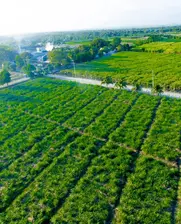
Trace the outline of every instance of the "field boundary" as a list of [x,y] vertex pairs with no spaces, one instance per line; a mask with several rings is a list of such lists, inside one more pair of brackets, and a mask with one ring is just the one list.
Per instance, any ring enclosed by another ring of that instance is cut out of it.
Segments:
[[[94,79],[90,79],[78,77],[73,77],[62,75],[47,75],[48,77],[58,79],[70,81],[77,82],[84,84],[98,85],[101,86],[108,88],[115,88],[115,84],[103,85],[101,81],[99,80]],[[179,92],[173,92],[165,91],[160,95],[163,96],[174,98],[181,99],[181,93]],[[141,88],[143,89],[140,91],[138,91],[142,93],[149,94],[149,96],[152,92],[151,88]],[[131,91],[134,87],[135,86],[129,85],[124,89]]]
[[[155,107],[153,111],[152,118],[152,120],[151,120],[149,125],[148,126],[146,131],[145,132],[145,136],[143,136],[142,141],[137,151],[137,154],[135,160],[133,164],[132,171],[130,175],[134,174],[137,162],[139,158],[142,153],[141,149],[144,144],[145,141],[148,134],[151,129],[151,128],[155,121],[156,116],[158,109],[161,104],[161,99],[160,99]],[[120,203],[122,192],[123,191],[121,191],[119,196],[117,202],[113,211],[112,219],[108,221],[110,222],[108,223],[112,223],[115,218],[116,210],[118,207]],[[123,189],[124,189],[127,184],[128,180],[127,180]],[[144,154],[144,156],[153,157],[151,156]],[[156,160],[158,159],[152,158]],[[164,162],[163,159],[162,162]],[[167,165],[169,164],[167,163],[166,163]]]
[[[93,138],[103,142],[105,142],[109,141],[109,136],[108,139],[104,138],[99,138],[94,135],[90,134],[80,130],[77,128],[71,127],[67,125],[63,124],[65,123],[60,123],[56,121],[43,117],[39,115],[37,115],[30,113],[27,111],[21,111],[24,112],[24,113],[36,118],[48,121],[49,122],[57,125],[58,126],[66,128],[79,134],[80,135],[88,136],[89,137],[93,137]],[[163,159],[149,154],[142,151],[141,152],[141,147],[146,139],[146,137],[145,137],[141,146],[140,147],[140,151],[133,148],[125,144],[121,143],[117,143],[111,140],[112,143],[121,147],[123,147],[127,150],[131,151],[135,153],[140,153],[138,154],[143,155],[149,158],[151,158],[157,161],[158,161],[162,162],[168,166],[175,168],[178,168],[178,166],[176,162],[172,162],[168,160]],[[154,122],[152,122],[149,128],[149,130],[146,134],[146,136],[151,129],[151,125],[152,126]],[[158,108],[161,104],[159,104],[157,107],[156,112]],[[156,114],[155,112],[155,116],[156,118]],[[88,127],[90,125],[89,123]]]

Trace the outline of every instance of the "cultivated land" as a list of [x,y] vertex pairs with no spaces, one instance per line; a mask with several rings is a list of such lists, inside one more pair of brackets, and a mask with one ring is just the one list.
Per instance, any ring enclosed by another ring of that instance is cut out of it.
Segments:
[[180,54],[181,52],[181,43],[179,42],[152,42],[154,43],[144,44],[137,48],[142,49],[146,50],[144,51],[153,52],[163,52],[169,54]]
[[[151,87],[152,83],[152,69],[154,72],[155,80],[155,84],[158,84],[162,86],[167,90],[181,90],[181,67],[180,54],[151,53],[145,52],[122,52],[113,55],[109,57],[105,57],[94,61],[81,64],[77,64],[76,68],[76,72],[79,76],[88,77],[92,77],[101,79],[107,76],[112,76],[114,80],[118,80],[124,77],[129,84],[139,83],[146,87]],[[66,70],[65,72],[74,74],[74,70]]]
[[73,41],[71,42],[66,42],[66,44],[71,45],[88,45],[92,42],[90,41]]
[[24,73],[12,72],[11,75],[11,82],[8,83],[8,85],[7,87],[7,84],[1,85],[0,84],[0,89],[6,88],[9,86],[15,85],[15,84],[29,80],[30,79],[23,74]]
[[83,85],[72,82],[61,81],[42,78],[24,83],[8,89],[0,90],[0,162],[0,223],[6,224],[23,223],[126,223],[161,223],[166,224],[181,223],[181,199],[180,166],[181,100],[164,98],[88,85]]

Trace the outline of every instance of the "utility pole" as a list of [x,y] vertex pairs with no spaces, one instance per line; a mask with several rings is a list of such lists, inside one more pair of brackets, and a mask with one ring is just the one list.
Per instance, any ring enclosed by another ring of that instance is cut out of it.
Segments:
[[74,68],[74,74],[76,78],[76,72],[75,63],[73,59],[72,60]]
[[154,77],[155,79],[154,75],[154,71],[152,69],[152,91],[154,91],[155,83]]

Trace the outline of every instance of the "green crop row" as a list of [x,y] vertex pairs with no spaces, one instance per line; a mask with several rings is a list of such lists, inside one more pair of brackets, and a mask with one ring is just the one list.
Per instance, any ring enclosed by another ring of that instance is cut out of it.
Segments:
[[[155,84],[163,86],[166,90],[181,90],[181,63],[179,54],[164,54],[158,53],[136,52],[123,52],[114,54],[110,57],[106,57],[90,62],[76,65],[76,74],[80,76],[87,77],[91,77],[95,78],[102,79],[108,76],[112,77],[114,81],[119,80],[123,78],[128,82],[126,83],[135,85],[135,83],[141,84],[143,86],[148,87],[152,87],[152,70],[154,73]],[[74,74],[73,70],[69,69],[71,70],[66,70],[60,73],[67,73]]]
[[179,42],[151,42],[153,43],[145,44],[141,45],[141,46],[137,48],[139,49],[143,49],[148,52],[163,52],[169,54],[169,53],[174,54],[181,53],[181,43]]
[[49,123],[46,121],[38,120],[37,118],[33,118],[29,120],[24,120],[22,121],[26,123],[26,128],[22,131],[18,131],[18,133],[11,138],[7,139],[3,145],[2,145],[0,150],[1,156],[0,170],[4,169],[16,159],[26,153],[29,149],[33,148],[32,147],[35,143],[40,141],[54,129],[56,128],[56,124]]
[[[135,93],[122,90],[100,87],[42,78],[18,85],[8,89],[0,90],[0,220],[1,224],[46,223],[133,223],[157,223],[161,224],[176,223],[176,213],[178,224],[181,219],[180,210],[180,186],[177,194],[180,171],[175,165],[179,165],[180,149],[181,105],[179,100]],[[145,57],[144,61],[148,67],[152,63]],[[134,67],[143,65],[141,59],[137,65],[135,61]],[[122,57],[126,64],[129,58]],[[159,69],[164,71],[164,64]],[[167,54],[161,55],[167,59]],[[132,149],[138,150],[135,153]],[[57,124],[62,122],[62,126]]]
[[30,111],[34,114],[38,114],[38,115],[43,117],[44,116],[47,114],[48,114],[55,110],[56,111],[60,106],[60,108],[66,104],[68,102],[74,99],[76,96],[85,92],[86,88],[85,86],[80,87],[82,88],[76,87],[72,88],[68,91],[64,92],[64,93],[59,95],[55,98],[51,100],[47,100],[44,104],[37,107]]
[[32,184],[27,187],[20,196],[16,198],[13,202],[1,216],[4,224],[17,223],[26,223],[30,222],[43,223],[47,222],[62,203],[81,176],[83,175],[90,163],[93,157],[95,157],[98,152],[98,149],[103,145],[100,141],[83,136],[78,138],[72,143],[64,149],[64,152],[55,159],[51,165],[47,168],[36,178]]
[[107,107],[103,114],[96,119],[96,121],[86,128],[85,131],[86,132],[90,134],[99,138],[107,138],[110,133],[115,129],[124,118],[124,116],[131,106],[136,99],[138,95],[134,93],[131,93],[126,91],[122,91],[121,93],[108,108]]
[[119,199],[119,196],[125,184],[131,170],[132,165],[134,160],[134,155],[130,151],[109,142],[106,146],[100,149],[98,156],[94,158],[84,177],[80,179],[80,180],[76,186],[72,191],[70,195],[60,209],[51,220],[51,223],[82,223],[86,224],[93,223],[108,223],[112,218],[116,204]]
[[62,127],[58,127],[53,131],[49,130],[50,134],[45,137],[41,142],[35,143],[33,147],[27,152],[18,159],[13,162],[8,168],[0,173],[1,187],[2,188],[1,193],[0,206],[0,210],[4,210],[12,202],[15,197],[19,194],[33,181],[36,176],[52,162],[55,157],[60,155],[64,150],[66,144],[70,143],[74,138],[78,136],[75,132],[69,131]]
[[120,94],[120,91],[111,90],[103,92],[101,95],[100,95],[93,101],[81,110],[79,111],[72,117],[65,122],[65,125],[76,128],[82,130],[86,127],[98,116],[103,112],[105,108],[109,106],[115,99],[118,94]]
[[58,80],[45,79],[41,78],[42,79],[36,79],[36,81],[29,81],[25,83],[21,83],[20,85],[17,85],[8,89],[6,89],[2,91],[1,92],[9,94],[13,94],[15,93],[19,96],[24,95],[35,98],[39,99],[44,100],[44,96],[52,98],[51,97],[53,93],[55,96],[55,91],[58,91],[58,93],[63,90],[70,86],[72,87],[76,85],[75,83],[70,83]]
[[130,112],[126,115],[124,122],[112,133],[111,133],[110,137],[112,141],[120,144],[124,144],[135,149],[139,149],[146,134],[148,130],[149,126],[153,121],[153,117],[156,109],[159,102],[159,98],[158,97],[154,97],[147,95],[144,95],[140,96],[136,103],[132,108]]
[[[64,96],[67,96],[66,92],[77,86],[77,84],[75,83],[69,82],[57,81],[59,85],[57,85],[55,80],[55,84],[48,85],[48,84],[44,86],[44,80],[46,79],[39,79],[35,82],[30,81],[19,85],[9,89],[2,90],[0,94],[0,102],[5,105],[17,108],[17,109],[26,110],[32,110],[37,107],[38,107],[39,110],[43,104],[49,105],[48,103],[64,94]],[[36,85],[38,81],[39,85]],[[51,82],[53,80],[50,80],[50,84]],[[81,86],[83,87],[82,88],[87,88],[85,87]]]
[[67,119],[74,115],[76,112],[90,103],[100,94],[104,92],[104,89],[102,89],[99,87],[91,88],[93,87],[88,86],[85,92],[81,93],[77,93],[76,95],[72,94],[72,97],[73,95],[75,97],[71,99],[73,100],[67,100],[65,104],[64,105],[60,105],[56,110],[49,111],[51,112],[45,116],[46,118],[54,120],[60,123],[64,122]]
[[5,116],[1,116],[1,121],[6,124],[0,129],[0,144],[3,144],[6,140],[15,135],[19,132],[24,130],[25,129],[27,125],[32,123],[34,119],[28,115],[24,115],[24,113],[22,112],[16,113],[14,109],[10,109],[3,115]]
[[179,224],[181,223],[181,177],[179,181],[178,191],[177,202],[176,206],[175,215],[176,219],[175,217],[176,220],[176,223]]
[[155,160],[147,158],[143,156],[137,160],[135,172],[129,177],[120,199],[120,203],[116,211],[115,218],[113,223],[126,224],[144,223],[149,224],[155,223],[156,224],[168,224],[173,223],[173,218],[172,214],[174,203],[176,199],[177,195],[178,174],[178,169],[169,167],[165,164]]
[[8,110],[8,106],[3,102],[0,101],[0,120],[1,118],[1,114],[6,112]]
[[181,129],[181,101],[177,100],[163,99],[160,107],[159,107],[155,121],[142,148],[143,151],[154,156],[169,160],[173,160],[176,161],[181,155],[180,137]]

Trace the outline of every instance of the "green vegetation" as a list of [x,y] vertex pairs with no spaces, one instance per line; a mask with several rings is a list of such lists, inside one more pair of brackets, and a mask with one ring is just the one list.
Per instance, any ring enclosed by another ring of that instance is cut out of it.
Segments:
[[114,37],[111,41],[107,41],[103,39],[99,38],[95,39],[92,41],[87,45],[79,45],[78,47],[71,49],[73,48],[65,48],[55,49],[52,51],[48,53],[48,57],[52,65],[61,67],[62,66],[70,66],[71,62],[74,61],[77,63],[85,62],[90,61],[96,58],[97,57],[101,57],[112,50],[118,49],[120,52],[122,48],[129,50],[131,50],[130,49],[129,45],[121,45],[121,39],[118,37]]
[[17,54],[12,48],[8,46],[0,45],[0,64],[1,66],[4,62],[8,61],[9,62],[15,60],[15,58]]
[[[164,89],[169,90],[181,90],[181,84],[180,55],[174,54],[158,54],[142,52],[121,52],[116,54],[115,54],[110,57],[105,57],[94,61],[76,65],[76,73],[84,77],[91,77],[98,78],[102,80],[104,77],[111,76],[114,81],[120,80],[120,79],[124,78],[127,83],[135,85],[135,83],[141,84],[146,87],[152,87],[152,70],[154,70],[155,78],[154,76],[155,81],[155,85],[161,85]],[[73,74],[73,70],[65,70],[64,73],[67,74]]]
[[165,53],[170,54],[176,54],[181,53],[181,42],[152,42],[154,43],[144,44],[137,48],[142,50],[144,51],[151,52]]
[[120,205],[116,211],[114,223],[149,223],[168,224],[173,223],[173,217],[171,212],[172,208],[173,201],[176,200],[176,196],[178,177],[179,174],[177,169],[173,168],[170,168],[166,165],[158,161],[152,159],[146,158],[142,155],[137,161],[135,172],[129,178],[125,188],[123,189],[123,193],[120,200]]
[[123,43],[129,43],[136,44],[138,40],[144,40],[141,38],[134,38],[126,37],[128,38],[123,37],[125,38],[121,38]]
[[146,28],[116,29],[94,30],[80,31],[74,32],[76,31],[68,32],[58,32],[44,33],[32,35],[28,35],[23,38],[23,44],[25,44],[25,46],[34,46],[38,43],[44,43],[51,42],[56,45],[69,42],[72,43],[83,42],[88,41],[88,42],[97,38],[101,38],[104,39],[109,40],[115,37],[134,38],[142,38],[146,37],[150,35],[155,35],[160,36],[160,34],[164,36],[164,37],[166,36],[167,37],[163,39],[170,39],[170,38],[175,40],[180,39],[179,35],[181,31],[181,26],[166,26],[162,27],[150,27]]
[[113,209],[115,204],[118,199],[120,192],[124,186],[130,171],[130,168],[134,160],[134,154],[130,151],[129,151],[110,142],[100,150],[98,156],[93,160],[91,165],[87,171],[86,175],[81,179],[66,201],[62,207],[52,219],[51,218],[52,223],[104,223],[111,220],[112,216]]
[[119,91],[111,90],[110,91],[106,91],[101,94],[93,101],[84,108],[76,113],[76,114],[65,122],[65,125],[73,127],[79,129],[77,130],[82,130],[94,121],[95,118],[101,114],[104,110],[106,108],[115,100],[118,94],[120,94],[120,92]]
[[39,78],[0,91],[0,189],[0,223],[4,224],[25,223],[41,224],[46,223],[102,223],[121,223],[125,224],[136,223],[158,223],[169,224],[173,223],[180,224],[180,191],[178,186],[180,173],[179,160],[181,153],[180,147],[181,119],[180,115],[181,107],[181,100],[141,94],[136,92],[129,92],[122,89],[109,89],[104,87],[78,84],[78,83],[62,81],[45,78]]
[[[113,130],[117,129],[116,128],[124,118],[125,115],[129,109],[136,99],[137,99],[138,95],[133,93],[128,95],[127,93],[123,91],[120,96],[119,94],[112,104],[108,107],[107,108],[102,115],[97,118],[94,123],[89,126],[85,130],[85,131],[93,136],[95,136],[99,138],[107,138],[108,136],[112,131]],[[121,107],[121,111],[120,109]]]
[[134,149],[139,149],[145,136],[145,132],[149,127],[149,126],[152,121],[154,114],[154,112],[159,102],[159,98],[150,96],[148,95],[141,95],[143,96],[139,97],[132,109],[126,116],[121,126],[116,129],[116,131],[112,133],[110,137],[112,141],[121,144],[131,147]]
[[23,65],[22,71],[28,76],[32,79],[35,77],[34,71],[35,73],[36,67],[34,65],[28,64],[24,66]]
[[33,56],[32,54],[27,52],[24,52],[16,56],[15,60],[17,68],[21,69],[21,68],[30,62]]
[[113,84],[113,80],[111,76],[107,76],[101,81],[103,82],[100,84],[105,85]]
[[179,223],[181,222],[181,177],[180,179],[178,189],[178,198],[177,209],[176,222]]
[[[179,135],[181,122],[180,119],[180,115],[181,101],[175,101],[173,105],[172,100],[162,100],[162,101],[161,105],[157,111],[157,118],[152,127],[147,138],[143,147],[142,150],[147,153],[158,157],[161,158],[173,161],[175,161],[179,158],[180,152],[179,153],[180,143],[180,137]],[[171,154],[168,152],[172,152]]]
[[90,41],[69,41],[71,42],[66,42],[66,44],[71,45],[88,45],[92,42]]
[[16,71],[16,64],[12,62],[6,61],[5,63],[4,61],[2,68],[3,66],[3,69],[10,71]]
[[3,69],[0,73],[0,85],[2,85],[7,84],[8,86],[8,84],[11,80],[11,75],[8,71],[4,69],[4,71]]

